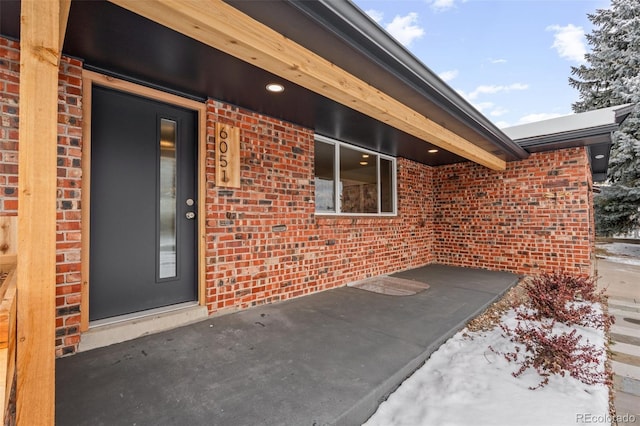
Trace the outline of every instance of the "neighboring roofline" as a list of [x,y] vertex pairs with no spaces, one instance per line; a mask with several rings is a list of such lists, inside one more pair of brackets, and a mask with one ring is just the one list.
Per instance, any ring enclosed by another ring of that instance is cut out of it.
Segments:
[[610,139],[611,133],[617,130],[620,125],[616,123],[607,125],[552,134],[520,139],[514,139],[518,144],[529,152],[536,152],[554,150],[580,146],[588,146],[602,143],[603,141],[598,138],[603,136]]
[[627,104],[621,105],[615,111],[615,120],[617,124],[621,124],[627,117],[632,111],[636,105],[631,103]]
[[602,136],[609,138],[611,133],[617,130],[619,126],[631,112],[635,106],[634,104],[625,104],[568,115],[512,127],[504,129],[505,133],[511,137],[516,143],[530,152],[567,148],[577,146],[587,146],[602,143]]
[[511,135],[514,141],[520,145],[530,153],[541,152],[577,147],[586,147],[591,167],[593,182],[601,182],[606,180],[613,133],[618,130],[620,125],[629,115],[637,105],[631,104],[625,104],[541,121],[504,129],[506,134]]
[[[458,93],[449,86],[415,56],[393,38],[378,24],[356,5],[350,1],[319,0],[314,2],[304,1],[291,1],[290,4],[316,21],[322,23],[325,29],[346,42],[352,47],[390,72],[397,78],[453,116],[463,122],[490,141],[494,145],[517,159],[527,158],[529,153],[523,149],[476,109]],[[334,29],[331,24],[317,9],[320,4],[325,10],[331,12],[334,18],[338,18],[355,34],[364,37],[388,57],[382,58],[375,56],[371,50],[352,42],[348,35]],[[416,79],[421,84],[415,84]]]

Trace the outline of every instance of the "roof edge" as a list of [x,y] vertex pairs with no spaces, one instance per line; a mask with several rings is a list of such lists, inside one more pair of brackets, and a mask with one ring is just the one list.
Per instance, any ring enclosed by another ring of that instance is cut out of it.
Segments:
[[[537,151],[535,152],[550,150],[569,148],[579,146],[588,146],[598,144],[603,142],[594,140],[590,141],[593,137],[604,135],[608,136],[620,126],[616,123],[595,127],[558,133],[548,135],[525,138],[516,140],[519,145],[529,152]],[[576,141],[582,141],[577,144]]]
[[627,103],[629,104],[624,104],[619,106],[619,109],[616,109],[614,113],[615,115],[615,120],[618,125],[620,125],[630,114],[633,110],[636,105],[632,103]]

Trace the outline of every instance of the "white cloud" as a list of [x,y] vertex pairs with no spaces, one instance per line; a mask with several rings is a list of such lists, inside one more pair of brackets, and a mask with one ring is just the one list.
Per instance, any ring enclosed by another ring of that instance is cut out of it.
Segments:
[[509,62],[505,59],[492,59],[489,61],[493,64],[501,64]]
[[498,121],[494,123],[498,128],[503,129],[509,127],[511,127],[511,125],[509,122],[503,121]]
[[436,11],[445,11],[455,7],[455,0],[432,0],[430,1],[431,7],[432,9]]
[[473,104],[476,109],[481,112],[483,112],[489,109],[494,108],[494,103],[490,102],[478,102],[480,103],[475,103]]
[[384,17],[384,13],[380,11],[374,9],[370,9],[364,12],[376,22],[380,24],[382,21]]
[[489,112],[489,115],[493,117],[498,117],[503,115],[509,112],[508,110],[502,107],[498,107]]
[[571,24],[565,26],[553,25],[546,28],[547,31],[554,31],[554,42],[552,46],[558,53],[561,58],[580,63],[584,62],[584,56],[586,53],[584,28]]
[[385,26],[386,30],[403,45],[408,46],[416,39],[421,38],[424,34],[424,29],[417,24],[418,20],[418,14],[414,12],[411,12],[404,16],[396,16],[393,20]]
[[458,76],[459,72],[458,70],[449,70],[443,72],[439,74],[439,76],[443,81],[448,82],[452,81],[454,79]]
[[487,114],[493,117],[498,117],[504,115],[510,111],[505,108],[500,106],[496,106],[493,102],[487,102],[481,102],[473,103],[473,105],[476,109],[484,114]]
[[481,95],[494,94],[502,92],[506,92],[527,90],[530,87],[526,84],[520,83],[515,83],[508,85],[483,85],[479,86],[473,91],[465,95],[466,99],[472,101],[476,99]]
[[552,113],[534,113],[522,117],[519,119],[518,124],[525,124],[545,120],[563,116],[566,114]]

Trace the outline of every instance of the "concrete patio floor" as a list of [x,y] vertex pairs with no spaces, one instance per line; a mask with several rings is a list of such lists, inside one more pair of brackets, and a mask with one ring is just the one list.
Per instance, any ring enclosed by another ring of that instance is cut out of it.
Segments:
[[430,356],[440,345],[519,280],[514,274],[437,265],[430,265],[392,275],[396,277],[429,283],[430,289],[411,296],[390,296],[350,287],[343,287],[296,299],[212,318],[188,326],[56,360],[56,425],[297,425],[360,425],[375,411],[379,403]]

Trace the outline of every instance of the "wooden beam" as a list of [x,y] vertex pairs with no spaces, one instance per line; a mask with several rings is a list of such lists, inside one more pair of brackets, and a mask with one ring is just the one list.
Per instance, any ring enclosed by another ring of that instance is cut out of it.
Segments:
[[56,226],[58,73],[64,29],[61,24],[67,21],[68,8],[63,0],[21,0],[21,26],[19,144],[19,184],[17,280],[18,306],[16,417],[17,425],[53,425],[55,418],[55,340]]
[[387,124],[463,157],[496,170],[504,170],[507,164],[504,160],[481,148],[349,73],[220,0],[109,0],[114,3],[183,34],[331,99]]
[[71,0],[59,0],[59,51],[62,52],[66,30],[70,7],[71,5]]

